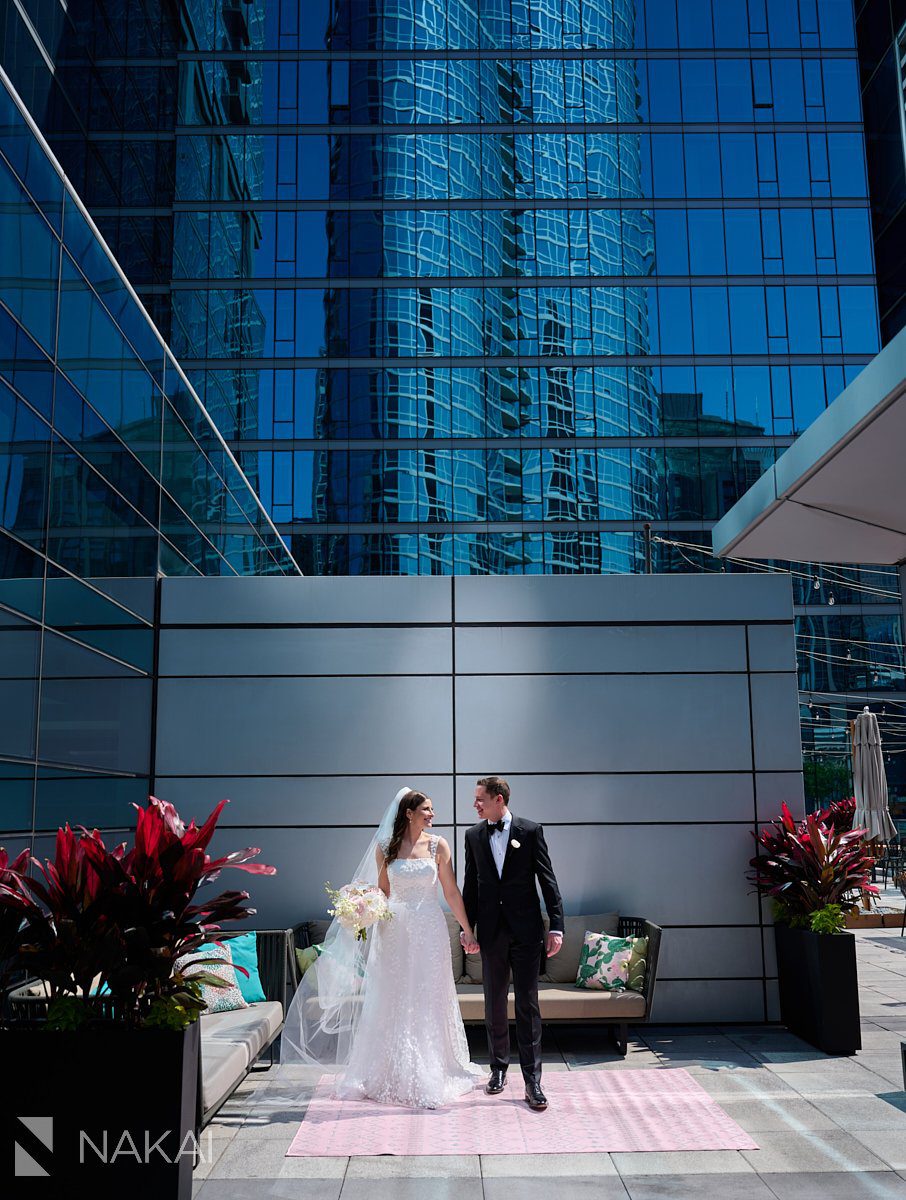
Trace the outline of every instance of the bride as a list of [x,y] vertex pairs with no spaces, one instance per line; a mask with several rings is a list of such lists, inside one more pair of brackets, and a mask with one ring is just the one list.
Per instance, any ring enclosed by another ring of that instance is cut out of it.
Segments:
[[387,896],[392,918],[373,925],[364,944],[334,919],[328,930],[320,956],[304,975],[287,1012],[281,1039],[281,1062],[315,1065],[338,1072],[333,1094],[342,1098],[363,1098],[415,1107],[436,1108],[472,1089],[483,1069],[472,1063],[455,990],[446,921],[438,898],[438,883],[463,932],[460,939],[469,951],[477,947],[453,871],[448,842],[430,831],[434,816],[432,801],[422,793],[405,787],[394,797],[353,878],[378,885]]

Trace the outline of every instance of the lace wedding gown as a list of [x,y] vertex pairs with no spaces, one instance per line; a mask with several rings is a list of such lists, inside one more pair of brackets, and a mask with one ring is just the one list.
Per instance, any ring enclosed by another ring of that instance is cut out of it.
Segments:
[[483,1069],[470,1062],[468,1045],[456,995],[446,920],[438,898],[437,835],[431,835],[429,857],[394,860],[388,867],[391,919],[373,926],[368,936],[374,938],[367,961],[368,983],[349,1063],[336,1084],[335,1095],[344,1098],[370,1098],[379,1102],[431,1108],[442,1106],[474,1087]]

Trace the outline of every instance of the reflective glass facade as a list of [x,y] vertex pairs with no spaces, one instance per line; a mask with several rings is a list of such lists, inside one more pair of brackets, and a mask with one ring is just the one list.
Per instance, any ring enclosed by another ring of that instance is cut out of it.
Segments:
[[861,86],[865,124],[873,226],[878,267],[878,286],[882,339],[885,344],[906,324],[906,64],[906,0],[857,0],[856,7]]
[[[707,530],[878,351],[880,334],[860,55],[852,0],[298,0],[188,0],[166,7],[73,0],[66,10],[27,2],[31,31],[11,10],[2,31],[1,59],[304,571],[316,574],[633,572],[645,569],[644,525],[652,527],[654,570],[714,569]],[[899,589],[895,573],[799,566],[803,689],[894,693],[904,687]]]
[[53,828],[76,813],[90,825],[95,814],[147,799],[151,765],[151,708],[155,643],[155,580],[158,575],[298,574],[291,556],[170,353],[107,252],[89,218],[13,99],[0,72],[0,715],[0,822],[6,831]]

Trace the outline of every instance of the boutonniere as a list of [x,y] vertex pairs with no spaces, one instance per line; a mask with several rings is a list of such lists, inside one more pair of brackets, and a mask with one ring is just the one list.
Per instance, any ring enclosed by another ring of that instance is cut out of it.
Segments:
[[518,849],[522,845],[519,841],[515,839],[511,839],[510,845],[514,848]]

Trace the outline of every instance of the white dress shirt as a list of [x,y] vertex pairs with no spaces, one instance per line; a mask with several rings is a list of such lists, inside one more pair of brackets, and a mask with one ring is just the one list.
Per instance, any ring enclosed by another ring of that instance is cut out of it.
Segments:
[[[512,814],[508,812],[501,817],[505,825],[502,830],[498,829],[495,822],[488,821],[489,828],[489,842],[492,854],[498,873],[501,878],[510,832],[510,826],[512,822]],[[562,936],[562,931],[550,930],[553,935]]]

